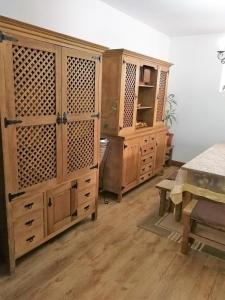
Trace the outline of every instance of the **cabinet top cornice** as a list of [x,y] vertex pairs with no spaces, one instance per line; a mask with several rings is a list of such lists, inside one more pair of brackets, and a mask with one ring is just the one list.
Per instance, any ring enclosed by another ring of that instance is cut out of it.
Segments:
[[121,55],[125,55],[133,57],[138,59],[142,59],[148,61],[149,61],[162,65],[169,67],[173,65],[172,63],[165,61],[152,57],[142,54],[136,52],[120,48],[122,49],[106,49],[104,55],[110,55],[114,54]]
[[32,34],[40,38],[41,39],[47,39],[52,41],[53,43],[58,44],[66,44],[96,51],[101,52],[101,53],[108,49],[107,47],[90,42],[80,39],[64,34],[60,33],[47,29],[34,25],[33,25],[20,21],[3,16],[0,15],[0,31],[14,32],[19,35],[27,36]]

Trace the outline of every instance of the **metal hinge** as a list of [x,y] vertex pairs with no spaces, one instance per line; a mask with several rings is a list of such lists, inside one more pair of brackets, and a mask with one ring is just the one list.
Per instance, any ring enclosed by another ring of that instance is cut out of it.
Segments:
[[100,112],[96,113],[95,113],[91,115],[91,117],[95,117],[99,119],[100,117]]
[[17,42],[18,41],[15,37],[11,36],[10,36],[6,34],[1,31],[0,32],[0,42],[7,41],[12,41]]
[[77,189],[78,188],[78,184],[76,180],[72,186],[72,189]]
[[16,193],[13,194],[11,193],[8,194],[8,198],[10,202],[14,199],[25,194],[25,192],[20,192]]
[[13,125],[17,124],[22,123],[22,120],[15,120],[17,119],[13,120],[10,120],[6,118],[4,118],[4,125],[6,129],[9,125]]
[[91,58],[99,61],[100,63],[101,61],[101,56],[92,56]]
[[98,169],[98,164],[95,165],[89,168],[92,169]]

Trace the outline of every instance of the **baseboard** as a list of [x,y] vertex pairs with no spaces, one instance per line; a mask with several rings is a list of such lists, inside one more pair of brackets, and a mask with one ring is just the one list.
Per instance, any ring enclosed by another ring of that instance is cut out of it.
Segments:
[[172,160],[171,162],[171,166],[172,165],[179,167],[183,166],[185,163],[185,162],[178,161],[174,160]]

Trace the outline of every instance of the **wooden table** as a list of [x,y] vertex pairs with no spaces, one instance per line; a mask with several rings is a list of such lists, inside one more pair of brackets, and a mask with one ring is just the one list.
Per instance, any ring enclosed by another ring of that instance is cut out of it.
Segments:
[[171,192],[171,199],[175,205],[183,204],[184,207],[192,195],[203,197],[214,201],[219,202],[225,203],[225,143],[221,143],[213,146],[202,153],[181,167],[179,171],[176,179],[174,188]]

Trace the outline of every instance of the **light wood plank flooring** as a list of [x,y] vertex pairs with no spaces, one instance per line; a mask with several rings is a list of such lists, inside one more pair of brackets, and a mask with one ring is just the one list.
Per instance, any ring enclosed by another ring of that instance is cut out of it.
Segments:
[[[66,299],[93,300],[142,300],[147,299],[151,300],[160,299],[164,300],[203,299],[225,299],[225,262],[210,256],[192,251],[187,257],[180,254],[178,244],[137,227],[137,223],[147,215],[159,202],[158,191],[153,187],[163,177],[157,177],[126,194],[122,203],[118,203],[112,198],[108,204],[100,203],[98,220],[94,222],[88,221],[74,227],[27,256],[20,261],[14,276],[8,277],[0,275],[0,299],[9,300],[36,300]],[[174,171],[173,166],[165,171],[166,175]]]

